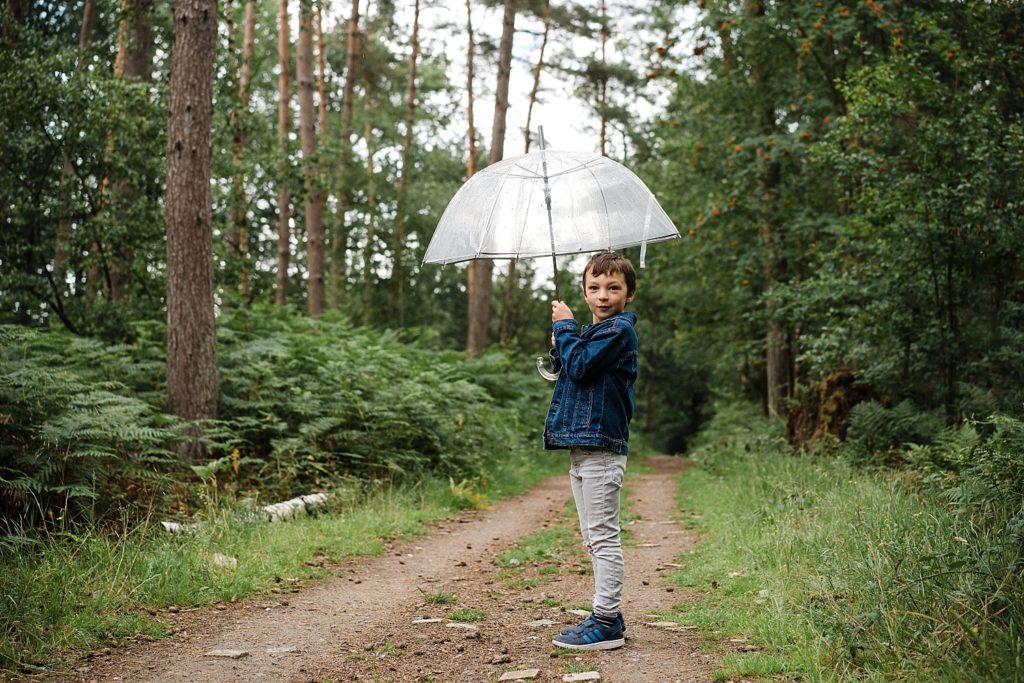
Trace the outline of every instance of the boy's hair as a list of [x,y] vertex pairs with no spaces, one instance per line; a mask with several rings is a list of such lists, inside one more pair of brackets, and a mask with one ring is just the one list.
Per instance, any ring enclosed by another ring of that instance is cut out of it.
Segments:
[[586,278],[588,273],[595,276],[622,273],[627,287],[627,296],[633,296],[636,291],[636,272],[633,265],[629,259],[622,255],[611,251],[603,251],[594,255],[589,262],[584,270],[583,279],[583,286],[586,287]]

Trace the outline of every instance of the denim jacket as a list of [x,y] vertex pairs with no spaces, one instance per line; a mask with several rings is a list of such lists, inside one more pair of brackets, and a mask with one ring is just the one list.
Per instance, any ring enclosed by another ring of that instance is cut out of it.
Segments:
[[567,448],[571,446],[595,446],[624,454],[628,452],[629,423],[634,409],[633,387],[638,371],[638,340],[634,329],[636,315],[624,311],[596,324],[585,325],[578,333],[576,322],[570,319],[553,322],[555,346],[551,353],[554,370],[560,373],[555,385],[545,425],[544,444],[546,449]]

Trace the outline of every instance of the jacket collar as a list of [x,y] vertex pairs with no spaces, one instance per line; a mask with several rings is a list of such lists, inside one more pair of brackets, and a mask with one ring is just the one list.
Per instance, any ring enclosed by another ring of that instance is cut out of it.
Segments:
[[583,325],[581,333],[605,324],[618,320],[623,320],[627,322],[632,326],[635,326],[637,319],[636,314],[628,311],[623,311],[623,312],[615,314],[604,320],[598,323],[588,323]]

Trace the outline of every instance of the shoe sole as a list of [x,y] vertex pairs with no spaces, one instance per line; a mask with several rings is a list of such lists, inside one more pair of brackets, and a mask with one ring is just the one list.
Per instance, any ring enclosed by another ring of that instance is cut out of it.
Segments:
[[624,646],[626,638],[622,638],[608,640],[590,644],[572,644],[561,642],[556,638],[550,641],[555,645],[561,648],[577,650],[609,650],[618,648]]

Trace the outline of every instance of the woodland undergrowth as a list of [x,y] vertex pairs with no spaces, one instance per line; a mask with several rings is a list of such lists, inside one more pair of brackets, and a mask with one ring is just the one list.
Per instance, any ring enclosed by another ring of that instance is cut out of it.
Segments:
[[1024,557],[1020,454],[1024,448],[1024,422],[1005,416],[939,433],[928,446],[904,444],[893,453],[866,460],[864,443],[844,443],[810,452],[792,452],[779,429],[747,407],[728,406],[719,411],[691,455],[700,465],[681,476],[681,505],[706,538],[683,561],[675,581],[706,594],[700,602],[677,606],[674,616],[683,623],[698,624],[716,641],[749,643],[741,649],[729,644],[720,677],[759,676],[806,680],[1017,681],[1024,659],[1021,632],[1024,621],[1024,586],[1020,580]]

